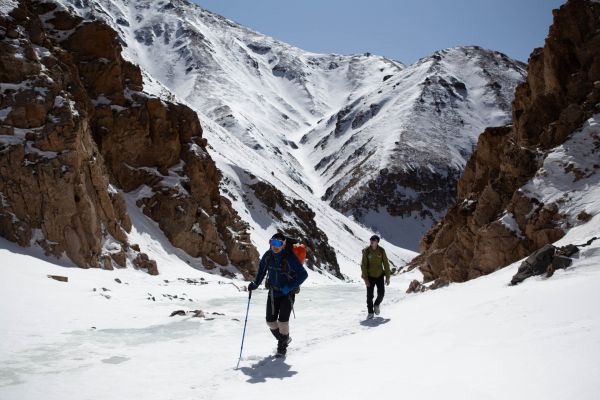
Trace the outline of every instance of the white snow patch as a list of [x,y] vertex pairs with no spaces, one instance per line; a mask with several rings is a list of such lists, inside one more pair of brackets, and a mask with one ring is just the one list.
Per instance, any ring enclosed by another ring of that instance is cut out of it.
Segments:
[[[33,45],[34,51],[35,51],[38,58],[42,59],[51,56],[51,52],[45,47],[40,46],[36,45]],[[42,65],[44,64],[41,65],[44,67],[46,67]]]
[[518,237],[522,239],[526,239],[525,238],[516,221],[513,214],[509,212],[505,211],[505,212],[502,216],[498,221],[507,229],[512,232]]
[[[200,235],[203,235],[203,231],[199,224],[198,223],[194,223],[191,229],[191,231]],[[230,229],[229,229],[232,234],[233,234],[233,231]]]
[[121,112],[128,109],[128,108],[117,105],[115,105],[114,104],[110,106],[112,110],[117,112]]
[[578,214],[584,211],[592,217],[600,213],[600,150],[597,145],[600,141],[600,114],[596,114],[585,122],[582,128],[572,134],[570,138],[561,145],[552,150],[545,159],[541,168],[536,174],[521,190],[525,195],[535,198],[544,204],[557,204],[561,213],[567,215],[567,221],[571,226],[582,223],[576,219]]
[[12,110],[12,107],[5,107],[7,108],[0,109],[0,121],[4,121],[8,116]]
[[97,99],[93,99],[92,102],[95,105],[107,105],[111,104],[111,100],[104,96],[105,95],[99,95]]
[[0,2],[0,13],[7,15],[15,8],[18,7],[18,1],[16,0],[2,0],[2,2]]

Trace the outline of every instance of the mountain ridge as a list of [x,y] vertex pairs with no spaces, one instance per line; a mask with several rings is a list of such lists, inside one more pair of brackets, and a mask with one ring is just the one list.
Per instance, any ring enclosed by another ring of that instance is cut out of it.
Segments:
[[[343,144],[316,150],[310,136],[317,136],[320,124],[356,102],[352,115],[359,114],[364,121],[353,123],[356,129],[364,129],[376,119],[378,125],[373,130],[383,131],[387,129],[400,137],[402,121],[406,116],[399,117],[395,111],[374,113],[374,109],[360,109],[359,102],[394,84],[401,74],[412,67],[370,53],[350,55],[322,54],[308,52],[252,30],[186,1],[168,2],[132,2],[80,1],[60,0],[83,16],[106,19],[119,32],[128,58],[133,59],[146,71],[145,82],[154,79],[199,113],[203,121],[209,119],[216,124],[214,135],[235,137],[243,144],[239,150],[256,152],[258,164],[269,170],[266,174],[252,166],[242,167],[266,182],[272,179],[271,171],[281,171],[290,177],[284,185],[296,188],[289,195],[299,198],[313,197],[311,208],[322,198],[339,211],[387,237],[395,243],[415,250],[419,238],[450,204],[449,197],[441,194],[426,208],[416,207],[416,201],[395,196],[390,210],[384,209],[378,216],[381,200],[355,195],[350,207],[346,206],[347,171],[342,168],[335,179],[326,183],[321,175],[327,157],[337,153],[345,157],[337,160],[337,168],[365,143],[363,138],[343,148]],[[510,64],[508,75],[501,71],[502,90],[512,94],[512,89],[522,77],[522,64],[496,52],[490,52],[489,60]],[[439,185],[439,171],[430,177],[429,189],[419,197],[426,198],[427,191],[452,192],[452,187],[475,143],[472,137],[463,148],[462,161],[451,172],[450,184]],[[410,240],[397,240],[406,229],[388,229],[376,220],[393,220],[392,226],[410,227]],[[479,113],[501,114],[508,119],[509,104],[500,106],[492,105]],[[455,48],[440,51],[421,59],[411,66],[446,57],[445,53],[459,51]],[[367,187],[378,182],[379,174],[357,180],[354,186]],[[396,87],[377,101],[388,103],[404,94]],[[491,120],[476,121],[468,136],[477,135]],[[393,160],[370,166],[377,171],[395,169]],[[431,85],[435,88],[434,96],[447,91],[437,80]],[[489,52],[478,47],[464,48],[465,52],[475,54]],[[403,191],[391,182],[386,182],[388,193]],[[210,143],[220,143],[209,129],[206,133]],[[360,156],[348,162],[350,168],[360,165]],[[419,175],[400,178],[409,181],[421,180]],[[444,143],[443,133],[439,133],[435,143]],[[383,148],[382,140],[375,140],[372,146]],[[225,154],[229,149],[214,147],[215,151]],[[422,83],[408,79],[404,86]],[[400,121],[391,129],[388,125],[391,120]],[[362,218],[366,214],[373,214],[377,218]],[[435,110],[439,105],[425,104]],[[341,117],[340,130],[345,127]],[[243,206],[237,209],[243,215]],[[220,164],[219,169],[229,169]],[[441,117],[433,115],[435,121]]]

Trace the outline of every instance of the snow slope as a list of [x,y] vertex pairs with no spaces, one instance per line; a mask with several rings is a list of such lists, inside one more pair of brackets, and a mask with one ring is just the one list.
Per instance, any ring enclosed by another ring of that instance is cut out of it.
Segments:
[[[369,54],[357,55],[318,54],[307,52],[251,30],[185,1],[58,0],[84,17],[103,19],[117,31],[124,46],[125,56],[145,70],[145,90],[186,103],[198,112],[219,167],[231,185],[226,188],[239,211],[253,227],[253,239],[270,235],[246,206],[234,200],[248,192],[242,183],[248,173],[283,190],[287,197],[302,199],[317,213],[318,224],[329,237],[346,237],[346,230],[329,230],[330,215],[321,215],[322,197],[328,189],[327,204],[337,194],[341,194],[333,204],[335,208],[384,234],[393,243],[416,251],[419,237],[448,205],[448,199],[413,214],[382,211],[384,219],[396,218],[387,230],[373,218],[364,218],[364,212],[377,212],[382,206],[360,194],[382,169],[413,169],[416,158],[434,159],[433,169],[461,169],[483,127],[489,124],[504,123],[508,118],[513,90],[524,74],[523,65],[500,54],[476,48],[451,49],[439,52],[407,68],[402,63]],[[439,85],[440,78],[463,82],[467,85],[460,101],[448,102],[444,112],[438,112],[440,98],[448,97],[447,88]],[[376,150],[378,154],[361,171],[368,170],[360,180],[353,181],[348,194],[348,181],[364,161],[353,154],[366,142],[369,151]],[[327,141],[333,119],[348,108],[351,118],[341,137]],[[398,186],[399,195],[390,200],[402,205],[409,190]],[[355,115],[360,115],[364,124],[356,134],[345,130],[353,130]],[[434,80],[431,88],[422,85],[427,76]],[[439,188],[442,192],[451,191],[452,183]],[[494,82],[501,85],[500,95],[495,94]],[[327,173],[323,172],[324,160],[329,160]],[[372,103],[381,108],[373,115]],[[415,102],[421,96],[427,103]]]
[[[405,295],[403,291],[414,272],[394,278],[382,307],[382,315],[371,322],[364,322],[364,288],[358,284],[306,285],[298,296],[291,325],[293,340],[286,360],[269,359],[275,344],[263,321],[265,291],[257,291],[252,299],[244,355],[239,370],[235,370],[248,295],[229,284],[218,284],[218,278],[183,266],[169,265],[158,278],[130,269],[113,272],[62,267],[30,256],[14,245],[3,241],[0,246],[0,324],[3,328],[0,344],[0,399],[185,399],[276,398],[305,399],[309,396],[355,399],[373,396],[383,399],[406,397],[424,399],[504,398],[595,399],[599,389],[600,311],[592,306],[600,301],[600,243],[596,242],[581,252],[572,267],[549,278],[532,278],[515,287],[506,286],[519,264],[472,281],[417,295]],[[573,229],[561,242],[582,243],[598,230],[598,215],[589,223]],[[203,309],[208,318],[168,317],[176,309]],[[68,284],[48,279],[46,274],[67,275]],[[176,278],[206,279],[207,285],[189,284]]]

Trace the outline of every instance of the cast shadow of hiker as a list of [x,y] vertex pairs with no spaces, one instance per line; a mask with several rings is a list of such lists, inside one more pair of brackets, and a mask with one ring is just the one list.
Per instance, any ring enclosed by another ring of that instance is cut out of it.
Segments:
[[359,323],[363,326],[371,327],[375,327],[388,323],[391,319],[388,318],[376,317],[375,318],[364,320]]
[[243,367],[239,369],[250,378],[246,382],[253,383],[257,383],[266,382],[268,378],[273,379],[277,378],[280,379],[289,378],[297,374],[297,371],[291,370],[291,366],[285,362],[285,358],[279,358],[272,356],[268,356],[249,367]]

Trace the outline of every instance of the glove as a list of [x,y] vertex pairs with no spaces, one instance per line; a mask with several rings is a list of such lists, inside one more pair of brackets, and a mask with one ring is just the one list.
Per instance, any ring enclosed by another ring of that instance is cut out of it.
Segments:
[[258,287],[258,286],[255,282],[251,282],[248,286],[248,291],[252,291],[257,289]]
[[279,290],[281,291],[283,295],[288,295],[290,293],[291,289],[289,286],[286,285],[284,286]]

